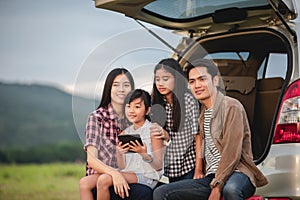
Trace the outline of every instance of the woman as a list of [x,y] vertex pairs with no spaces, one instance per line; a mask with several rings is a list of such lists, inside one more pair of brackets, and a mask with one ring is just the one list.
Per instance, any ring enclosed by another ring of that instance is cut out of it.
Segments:
[[86,127],[86,141],[84,148],[87,153],[87,159],[86,176],[80,180],[80,195],[81,199],[92,200],[93,196],[92,190],[97,184],[99,174],[108,174],[112,176],[114,187],[116,194],[123,198],[126,196],[128,197],[130,188],[127,182],[121,173],[117,169],[116,149],[117,141],[117,135],[121,133],[122,129],[128,127],[122,122],[125,122],[124,118],[123,109],[124,100],[127,94],[134,89],[134,82],[131,74],[126,69],[120,68],[111,70],[106,79],[100,104],[96,110],[89,115]]
[[[179,180],[195,178],[203,176],[202,171],[202,160],[200,155],[196,157],[196,152],[201,152],[200,149],[195,150],[195,140],[197,144],[200,140],[198,127],[199,105],[187,88],[187,83],[182,71],[180,64],[175,59],[167,58],[169,59],[164,59],[157,64],[154,70],[154,81],[152,95],[153,106],[157,105],[161,105],[164,109],[166,113],[166,117],[165,122],[157,122],[151,129],[153,134],[160,138],[165,140],[167,147],[165,158],[164,175],[168,177],[170,182],[174,182]],[[153,114],[153,118],[157,118],[154,112]]]
[[[125,142],[124,143],[120,142],[117,147],[117,161],[122,174],[128,183],[137,183],[145,185],[153,189],[156,185],[161,176],[162,166],[163,166],[162,143],[161,139],[158,139],[150,136],[150,130],[151,122],[147,119],[150,112],[151,104],[151,98],[149,93],[141,89],[136,89],[127,96],[125,100],[125,111],[126,117],[132,125],[125,129],[121,136],[138,135],[140,136],[141,141],[133,140],[129,143]],[[98,180],[98,184],[101,194],[101,195],[96,198],[99,200],[110,200],[110,193],[109,189],[113,184],[112,176],[108,174],[101,174]]]

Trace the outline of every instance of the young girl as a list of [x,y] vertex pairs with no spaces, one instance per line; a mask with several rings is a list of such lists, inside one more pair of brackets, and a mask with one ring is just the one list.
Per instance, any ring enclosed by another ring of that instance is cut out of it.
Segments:
[[123,108],[124,101],[127,94],[134,89],[134,82],[131,74],[125,68],[116,68],[109,73],[106,79],[100,104],[96,110],[89,115],[86,127],[86,141],[84,148],[87,153],[87,159],[86,176],[80,180],[80,198],[83,200],[93,200],[93,195],[91,190],[96,187],[99,174],[105,173],[108,174],[112,174],[113,179],[115,184],[123,186],[126,194],[128,194],[129,185],[121,173],[116,169],[117,165],[116,154],[117,137],[120,133],[122,128],[121,121],[124,121]]
[[[130,93],[129,93],[125,100],[125,113],[127,118],[132,124],[130,127],[126,128],[124,134],[139,134],[143,142],[142,146],[137,140],[126,144],[119,143],[117,149],[117,162],[122,174],[128,183],[138,183],[146,185],[153,189],[156,185],[162,174],[163,161],[162,144],[162,140],[151,136],[150,131],[151,123],[148,119],[148,115],[150,111],[151,102],[151,98],[148,92],[140,89],[137,89]],[[97,191],[102,194],[96,198],[99,200],[109,200],[110,196],[109,187],[113,185],[113,177],[109,174],[101,174],[98,180],[98,186],[100,190]],[[122,185],[114,185],[114,189],[116,193],[120,193],[124,186]],[[136,153],[128,153],[129,150]]]
[[[166,118],[164,122],[156,122],[151,128],[151,133],[157,137],[165,140],[167,146],[164,165],[164,175],[168,177],[170,182],[186,179],[198,178],[203,176],[202,171],[202,163],[200,153],[196,160],[196,152],[201,152],[200,149],[195,149],[195,140],[197,144],[200,140],[198,127],[199,107],[198,103],[187,89],[187,82],[183,74],[180,64],[176,60],[169,58],[161,61],[157,64],[154,70],[154,80],[152,94],[152,106],[160,105],[165,109]],[[160,117],[155,117],[155,115],[157,113],[153,113],[155,119]],[[201,145],[196,145],[198,147]]]

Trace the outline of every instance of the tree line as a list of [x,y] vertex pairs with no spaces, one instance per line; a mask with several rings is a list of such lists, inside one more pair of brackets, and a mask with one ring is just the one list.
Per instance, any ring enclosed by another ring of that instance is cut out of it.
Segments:
[[83,149],[83,144],[80,142],[71,142],[62,142],[54,144],[50,144],[28,147],[18,147],[6,149],[0,149],[0,163],[21,163],[19,164],[26,163],[40,163],[63,162],[85,162],[86,154]]

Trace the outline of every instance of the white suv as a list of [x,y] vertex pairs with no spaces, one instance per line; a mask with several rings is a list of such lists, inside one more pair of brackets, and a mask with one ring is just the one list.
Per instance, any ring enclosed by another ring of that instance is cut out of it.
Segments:
[[233,96],[242,102],[247,112],[252,131],[252,143],[254,160],[269,180],[269,185],[257,189],[255,199],[300,199],[300,95],[299,54],[300,20],[298,13],[300,6],[300,0],[156,0],[95,0],[96,7],[111,10],[122,13],[129,17],[168,29],[172,29],[175,33],[183,35],[182,41],[174,51],[173,57],[178,59],[184,69],[189,60],[196,58],[212,58],[218,67],[223,78],[226,95]]

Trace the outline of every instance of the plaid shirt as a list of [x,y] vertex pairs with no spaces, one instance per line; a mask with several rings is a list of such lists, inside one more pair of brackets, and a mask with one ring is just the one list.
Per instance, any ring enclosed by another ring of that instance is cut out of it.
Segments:
[[195,159],[196,155],[195,148],[195,134],[199,133],[199,127],[198,123],[199,113],[199,107],[198,103],[191,94],[187,92],[184,96],[185,104],[185,120],[182,129],[178,132],[170,131],[173,123],[172,116],[173,105],[166,102],[165,108],[167,117],[166,128],[170,136],[171,142],[169,146],[167,147],[167,151],[165,156],[165,160],[164,175],[168,177],[173,178],[179,177],[194,169],[195,165]]
[[[102,107],[96,110],[89,115],[86,125],[86,142],[83,148],[86,150],[88,146],[95,146],[98,150],[98,159],[102,161],[105,164],[116,169],[117,165],[116,154],[117,136],[121,131],[121,124],[118,119],[117,115],[110,104],[109,104],[107,109]],[[94,170],[87,164],[86,169],[86,175],[98,173]]]

